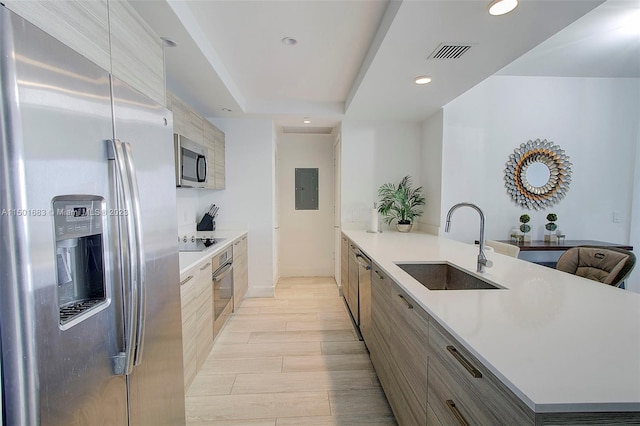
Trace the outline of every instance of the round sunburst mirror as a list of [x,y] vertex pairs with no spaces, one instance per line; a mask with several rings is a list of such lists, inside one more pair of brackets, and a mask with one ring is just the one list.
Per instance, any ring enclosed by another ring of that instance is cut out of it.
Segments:
[[568,190],[571,180],[571,164],[568,157],[562,149],[550,141],[538,139],[521,144],[510,156],[505,169],[505,185],[507,191],[515,202],[523,207],[537,210],[552,206],[563,198]]

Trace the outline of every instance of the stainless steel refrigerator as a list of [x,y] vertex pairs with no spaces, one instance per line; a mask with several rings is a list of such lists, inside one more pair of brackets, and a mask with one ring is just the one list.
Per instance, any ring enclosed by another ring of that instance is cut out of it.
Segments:
[[185,423],[175,188],[171,113],[118,80],[99,67],[0,5],[0,172],[0,333],[2,397],[2,424],[7,425],[176,425]]

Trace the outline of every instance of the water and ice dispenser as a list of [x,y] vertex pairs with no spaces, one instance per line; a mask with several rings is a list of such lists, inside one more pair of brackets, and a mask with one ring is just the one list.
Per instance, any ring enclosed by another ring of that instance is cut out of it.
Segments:
[[70,195],[55,197],[52,202],[55,229],[57,282],[59,313],[59,321],[61,326],[70,325],[72,321],[87,312],[107,301],[106,289],[104,236],[103,232],[105,225],[105,203],[102,197],[86,195]]

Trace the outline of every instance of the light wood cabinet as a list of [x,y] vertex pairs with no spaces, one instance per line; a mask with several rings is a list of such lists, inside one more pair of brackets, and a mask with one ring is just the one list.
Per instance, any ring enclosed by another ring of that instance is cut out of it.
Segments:
[[164,63],[164,53],[161,39],[152,30],[127,1],[121,0],[109,0],[109,24],[111,40],[111,72],[116,77],[160,104],[166,106],[166,99]]
[[225,189],[225,136],[223,132],[204,118],[204,132],[203,136],[205,145],[209,150],[209,161],[207,167],[208,183],[207,187],[211,189]]
[[240,307],[248,288],[248,238],[246,234],[244,236],[235,241],[233,247],[233,269],[234,291],[234,312]]
[[126,0],[59,1],[43,0],[8,0],[3,2],[9,9],[21,16],[96,64],[130,86],[162,105],[166,105],[164,54],[161,40]]
[[200,144],[203,144],[203,122],[201,117],[199,118],[188,105],[175,95],[168,93],[168,107],[173,113],[174,132],[184,136],[193,141]]
[[377,264],[372,263],[371,302],[371,327],[370,340],[365,342],[370,354],[373,365],[386,393],[387,393],[390,371],[389,361],[390,357],[388,343],[390,331],[390,320],[389,297],[391,285],[391,280],[383,273],[381,268]]
[[212,324],[212,313],[203,304],[203,298],[208,298],[208,306],[211,306],[212,289],[211,282],[211,262],[207,262],[192,269],[182,276],[180,289],[182,313],[182,333],[183,349],[184,379],[185,389],[188,389],[191,384],[204,360],[210,351],[213,337]]
[[9,9],[92,61],[105,70],[111,70],[109,30],[109,14],[107,0],[83,1],[17,0],[5,0],[1,2]]
[[390,323],[389,345],[391,362],[390,367],[391,374],[396,382],[400,394],[398,398],[395,394],[390,402],[392,407],[397,406],[394,412],[400,424],[426,425],[427,384],[428,328],[428,316],[397,284],[392,283],[390,290],[390,313],[389,317]]
[[441,327],[432,321],[429,330],[429,343],[431,347],[428,370],[429,383],[428,392],[428,400],[434,416],[443,424],[453,424],[466,422],[470,424],[525,425],[535,423],[533,412],[492,374],[472,355],[466,350]]
[[199,267],[200,278],[198,282],[196,301],[198,305],[197,310],[196,329],[197,327],[197,371],[201,368],[209,354],[213,346],[214,328],[213,305],[213,290],[212,273],[213,271],[211,262],[208,262]]

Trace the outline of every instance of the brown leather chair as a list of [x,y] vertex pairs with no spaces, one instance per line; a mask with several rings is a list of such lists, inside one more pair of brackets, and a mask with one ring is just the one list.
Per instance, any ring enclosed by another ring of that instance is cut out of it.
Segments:
[[556,269],[593,280],[617,287],[620,287],[623,282],[628,276],[635,266],[636,258],[632,252],[625,250],[612,247],[588,246],[580,246],[571,248],[561,255],[557,262]]

